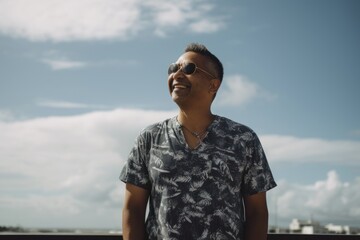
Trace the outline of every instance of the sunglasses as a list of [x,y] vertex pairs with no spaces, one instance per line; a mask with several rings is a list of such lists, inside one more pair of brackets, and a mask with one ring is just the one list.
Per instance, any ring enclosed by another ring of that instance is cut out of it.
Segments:
[[191,62],[187,62],[183,64],[175,63],[170,64],[169,68],[168,69],[168,75],[175,73],[180,69],[184,74],[189,75],[193,74],[195,73],[197,69],[205,73],[213,78],[217,78],[205,70],[196,66],[196,64]]

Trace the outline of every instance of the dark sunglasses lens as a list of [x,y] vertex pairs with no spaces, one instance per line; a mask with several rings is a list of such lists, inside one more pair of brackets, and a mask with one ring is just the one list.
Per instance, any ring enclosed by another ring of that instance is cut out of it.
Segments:
[[196,69],[196,65],[193,63],[186,63],[183,67],[183,69],[182,69],[185,74],[192,74],[194,73]]
[[168,75],[169,75],[178,71],[178,65],[176,63],[172,63],[172,65],[171,63],[168,69]]

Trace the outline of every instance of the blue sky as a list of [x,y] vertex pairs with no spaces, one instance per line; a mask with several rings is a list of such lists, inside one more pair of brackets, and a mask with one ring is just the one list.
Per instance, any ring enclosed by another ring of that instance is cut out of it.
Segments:
[[260,136],[279,187],[269,192],[270,225],[288,225],[292,218],[313,219],[326,223],[344,224],[360,226],[360,196],[357,192],[360,186],[360,126],[359,95],[360,57],[359,2],[348,0],[287,1],[283,0],[261,1],[217,1],[213,0],[185,1],[150,0],[145,2],[133,0],[75,1],[56,0],[52,1],[38,0],[34,1],[0,0],[0,142],[0,213],[0,225],[14,225],[44,227],[83,227],[120,228],[123,185],[116,179],[138,132],[149,124],[175,115],[177,107],[170,98],[167,87],[167,66],[179,57],[188,42],[201,42],[222,60],[225,70],[224,80],[213,107],[213,112],[250,126]]

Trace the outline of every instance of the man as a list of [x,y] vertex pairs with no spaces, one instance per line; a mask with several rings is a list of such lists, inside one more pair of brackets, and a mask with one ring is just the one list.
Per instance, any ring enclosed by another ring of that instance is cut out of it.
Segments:
[[[266,201],[266,191],[276,186],[258,137],[250,128],[223,117],[212,114],[211,106],[223,78],[223,68],[221,63],[203,44],[189,44],[176,63],[170,65],[168,72],[168,85],[171,97],[180,109],[177,116],[145,128],[138,137],[119,178],[126,183],[125,199],[123,211],[123,239],[128,240],[154,239],[169,240],[216,239],[259,240],[266,239],[268,222],[268,213]],[[146,206],[149,200],[149,213],[145,223]]]

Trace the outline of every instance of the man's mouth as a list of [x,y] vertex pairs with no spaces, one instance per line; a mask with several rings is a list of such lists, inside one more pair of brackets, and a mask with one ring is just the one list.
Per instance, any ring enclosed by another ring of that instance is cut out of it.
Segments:
[[183,89],[188,88],[186,86],[182,85],[174,85],[174,88],[181,88]]
[[189,88],[191,87],[183,84],[174,84],[173,87],[174,91],[176,89],[184,89]]

